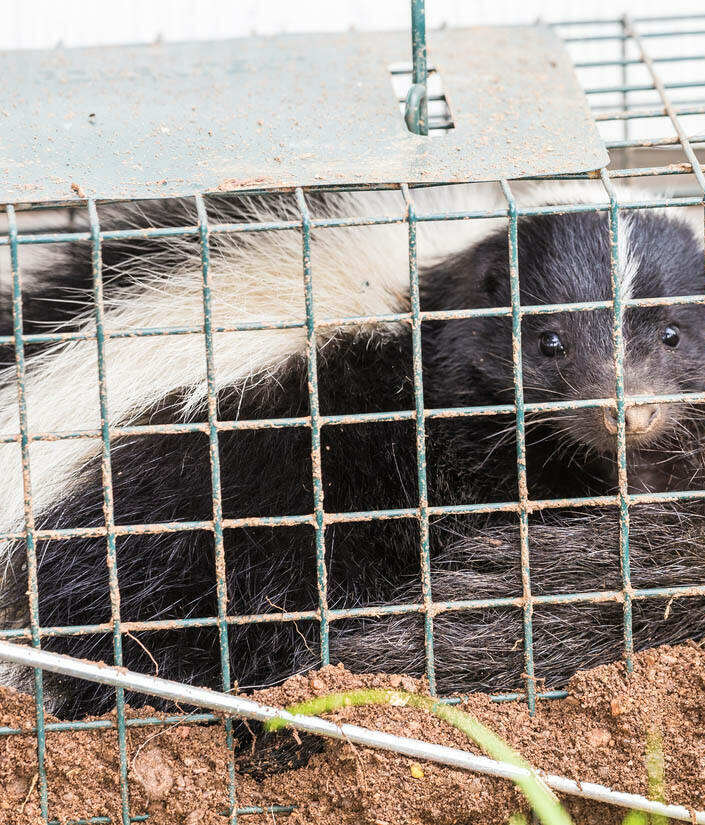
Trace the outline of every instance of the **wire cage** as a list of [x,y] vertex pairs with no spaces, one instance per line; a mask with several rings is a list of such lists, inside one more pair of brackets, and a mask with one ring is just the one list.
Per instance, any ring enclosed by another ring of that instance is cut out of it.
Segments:
[[[417,210],[414,186],[398,182],[405,209],[396,217],[374,215],[316,218],[309,207],[310,187],[297,187],[294,192],[299,218],[266,224],[220,224],[209,221],[205,193],[193,197],[199,221],[191,226],[102,230],[96,200],[87,197],[88,230],[27,233],[18,230],[18,207],[6,204],[7,230],[0,241],[10,254],[14,333],[0,342],[14,346],[20,432],[2,434],[0,442],[20,444],[24,490],[25,530],[0,536],[1,540],[26,542],[30,626],[0,629],[0,640],[29,640],[35,649],[49,636],[112,634],[114,663],[121,666],[124,634],[163,627],[213,626],[219,636],[223,691],[232,687],[228,649],[229,627],[248,622],[315,622],[320,627],[320,663],[329,664],[329,625],[342,619],[379,615],[379,608],[330,609],[327,596],[325,528],[330,524],[407,518],[418,521],[422,601],[382,608],[389,614],[415,613],[423,616],[426,674],[432,695],[437,694],[434,664],[434,618],[440,614],[497,607],[516,607],[522,614],[526,690],[493,696],[496,701],[523,700],[533,713],[537,700],[566,696],[565,691],[538,689],[534,664],[533,612],[546,605],[600,601],[623,605],[623,651],[629,669],[634,649],[632,609],[635,601],[657,598],[705,596],[705,586],[633,588],[630,576],[629,507],[639,503],[705,498],[705,490],[634,494],[628,490],[625,425],[626,403],[705,402],[705,394],[628,397],[625,391],[622,328],[627,307],[705,302],[705,294],[649,299],[621,298],[619,280],[620,216],[629,210],[702,206],[705,201],[705,177],[695,149],[705,140],[690,124],[700,124],[705,113],[705,80],[679,80],[678,66],[703,60],[701,48],[674,55],[667,45],[676,38],[700,44],[705,36],[705,17],[665,17],[599,20],[551,24],[569,51],[610,154],[610,164],[598,171],[542,177],[542,181],[597,180],[603,189],[602,203],[523,207],[518,201],[512,180],[498,181],[506,203],[501,209],[437,214]],[[375,320],[409,325],[413,344],[414,408],[387,413],[324,415],[319,409],[316,334],[321,325],[357,325],[359,317],[319,318],[314,301],[315,266],[311,262],[311,233],[341,226],[366,226],[381,223],[405,224],[408,229],[410,310]],[[608,407],[617,403],[618,494],[593,498],[533,500],[527,483],[525,421],[527,413],[565,409],[576,401],[525,402],[522,384],[521,321],[528,314],[589,311],[613,311],[615,397],[581,400],[580,407]],[[105,240],[184,237],[199,239],[202,267],[203,324],[192,328],[148,328],[112,331],[105,329],[101,248]],[[208,413],[206,422],[115,427],[110,424],[105,349],[110,338],[198,335],[205,341]],[[110,443],[123,435],[200,432],[208,438],[212,491],[212,519],[140,524],[117,524],[114,519]],[[116,541],[121,537],[141,533],[175,533],[179,531],[205,531],[213,533],[217,576],[217,616],[137,623],[121,619]],[[326,511],[321,463],[321,435],[323,428],[391,419],[414,422],[417,450],[418,503],[415,507],[339,513]],[[582,212],[607,213],[609,224],[613,299],[601,302],[521,306],[517,224],[523,216]],[[300,232],[304,279],[305,318],[218,326],[213,319],[209,242],[215,235],[258,232]],[[420,308],[416,229],[424,222],[481,220],[498,217],[507,220],[512,305],[491,310],[424,311]],[[214,338],[219,333],[294,328],[305,330],[310,414],[299,418],[225,421],[217,417]],[[421,329],[424,322],[477,316],[491,314],[512,319],[514,400],[511,405],[429,409],[425,407],[422,380]],[[226,519],[220,494],[219,437],[223,432],[265,428],[303,428],[310,431],[314,510],[302,515]],[[518,489],[516,500],[486,504],[431,505],[428,501],[426,471],[426,421],[441,417],[463,417],[512,413],[516,420]],[[228,615],[223,530],[256,525],[271,527],[307,525],[314,531],[318,598],[316,610],[243,616]],[[520,532],[522,587],[515,597],[438,602],[432,596],[429,525],[436,516],[493,513],[516,514]],[[535,595],[531,585],[529,516],[546,508],[617,507],[622,588],[603,592]],[[90,431],[33,432],[29,425],[25,391],[27,346],[92,339],[97,349],[100,427]],[[23,334],[21,246],[81,242],[91,243],[95,332]],[[78,437],[98,439],[101,444],[104,525],[97,527],[50,530],[35,526],[30,475],[30,444]],[[78,536],[105,537],[111,602],[111,621],[95,626],[43,627],[37,581],[37,543]],[[183,717],[126,718],[124,688],[116,688],[116,721],[46,722],[41,668],[34,671],[39,800],[43,821],[53,823],[46,773],[47,742],[53,731],[112,728],[117,730],[123,825],[149,820],[129,804],[127,731],[132,726],[165,726]],[[420,3],[415,3],[414,67],[398,67],[400,103],[406,102],[406,120],[413,132],[447,132],[453,123],[442,89],[425,97],[418,87],[426,84],[425,43],[418,33]],[[616,192],[616,182],[664,181],[680,195],[627,201]],[[233,758],[228,767],[229,822],[265,811],[260,808],[238,808]],[[219,722],[215,713],[190,714],[191,723]],[[26,735],[28,731],[3,727],[0,736]],[[110,823],[110,817],[98,816],[81,822]],[[271,813],[287,813],[292,807],[272,806]],[[593,85],[593,77],[612,78]],[[229,739],[232,723],[224,722]]]

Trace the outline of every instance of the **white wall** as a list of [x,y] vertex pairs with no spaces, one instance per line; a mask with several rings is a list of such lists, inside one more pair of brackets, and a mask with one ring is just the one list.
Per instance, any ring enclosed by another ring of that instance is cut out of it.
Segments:
[[[68,46],[151,41],[158,37],[168,40],[208,39],[287,31],[342,30],[352,27],[371,29],[403,28],[408,24],[409,0],[3,0],[0,21],[0,49],[21,48],[49,48],[60,42]],[[614,17],[623,12],[640,15],[704,13],[705,7],[700,0],[601,0],[427,0],[427,15],[430,26],[509,22],[532,22],[539,16],[550,21],[591,17]]]

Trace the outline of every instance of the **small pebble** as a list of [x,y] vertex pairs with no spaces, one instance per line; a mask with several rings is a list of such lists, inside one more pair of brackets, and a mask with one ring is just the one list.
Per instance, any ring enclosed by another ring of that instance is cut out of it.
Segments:
[[414,762],[410,766],[410,772],[413,778],[418,779],[424,779],[424,773],[420,765]]
[[314,675],[310,680],[309,684],[311,689],[316,692],[325,692],[326,688],[326,683],[320,678]]
[[618,716],[624,714],[627,710],[626,706],[621,699],[614,697],[610,702],[610,708],[612,716]]
[[611,743],[612,738],[610,733],[605,729],[601,728],[597,728],[587,732],[586,739],[589,745],[593,747],[605,747]]

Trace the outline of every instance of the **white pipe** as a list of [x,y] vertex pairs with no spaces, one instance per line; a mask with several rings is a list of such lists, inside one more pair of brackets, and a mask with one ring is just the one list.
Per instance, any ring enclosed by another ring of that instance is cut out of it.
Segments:
[[[100,663],[95,663],[0,640],[0,659],[73,677],[123,688],[232,715],[265,722],[274,718],[282,718],[289,726],[308,732],[365,746],[383,749],[418,759],[427,760],[488,775],[513,780],[533,775],[529,770],[456,749],[347,724],[337,725],[327,720],[305,715],[293,715],[283,710],[263,705],[245,698],[138,673]],[[705,825],[705,811],[693,811],[679,805],[668,805],[634,794],[619,792],[598,784],[575,781],[566,777],[537,772],[546,785],[558,792],[637,810],[673,819]]]

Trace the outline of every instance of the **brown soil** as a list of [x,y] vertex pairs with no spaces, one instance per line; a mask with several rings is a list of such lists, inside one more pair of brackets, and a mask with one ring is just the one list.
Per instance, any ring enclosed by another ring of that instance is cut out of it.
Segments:
[[[490,726],[536,766],[551,772],[604,784],[620,790],[646,794],[645,742],[648,731],[659,730],[663,736],[667,801],[699,809],[705,807],[705,651],[694,644],[646,651],[635,656],[634,674],[629,677],[620,663],[577,674],[571,682],[569,699],[543,701],[532,719],[522,703],[492,703],[485,695],[474,695],[462,706]],[[295,813],[247,816],[242,822],[336,825],[456,825],[505,823],[512,812],[525,809],[523,798],[508,782],[490,779],[428,763],[419,764],[389,753],[329,741],[325,751],[313,757],[307,767],[268,778],[259,783],[247,776],[237,776],[238,805],[297,804]],[[227,806],[227,756],[222,725],[181,725],[164,728],[128,728],[130,806],[132,815],[148,813],[151,825],[221,825],[225,820],[220,814]],[[54,732],[47,733],[47,764],[50,816],[63,821],[105,815],[120,821],[117,743],[115,730]],[[31,734],[0,737],[0,824],[20,825],[40,823],[36,778],[36,739]],[[396,707],[347,708],[332,715],[334,719],[471,750],[465,736],[421,711]],[[367,686],[391,686],[424,691],[423,683],[396,676],[356,676],[334,666],[304,677],[293,678],[280,687],[254,694],[263,703],[283,705],[328,692]],[[0,689],[0,724],[27,729],[34,725],[33,699],[6,689]],[[577,823],[620,823],[624,810],[569,799],[565,800]],[[128,712],[129,717],[155,715],[147,708]]]

